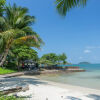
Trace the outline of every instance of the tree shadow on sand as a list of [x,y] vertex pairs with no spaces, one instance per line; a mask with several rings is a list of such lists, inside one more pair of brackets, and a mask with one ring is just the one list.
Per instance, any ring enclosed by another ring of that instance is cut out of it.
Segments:
[[92,94],[90,94],[86,97],[91,98],[94,100],[100,100],[100,95]]
[[74,100],[82,100],[82,99],[71,96],[67,96],[67,97],[63,99]]
[[11,77],[13,78],[8,78],[0,79],[0,90],[4,90],[4,88],[10,88],[15,87],[19,86],[17,87],[22,87],[26,85],[32,84],[33,85],[37,85],[38,86],[40,84],[48,84],[46,82],[42,82],[38,79],[30,78],[23,78],[15,77]]

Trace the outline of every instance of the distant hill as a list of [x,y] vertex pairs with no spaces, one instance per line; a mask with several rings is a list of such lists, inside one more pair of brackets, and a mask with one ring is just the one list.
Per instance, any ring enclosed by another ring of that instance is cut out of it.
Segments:
[[78,64],[91,64],[88,62],[81,62]]

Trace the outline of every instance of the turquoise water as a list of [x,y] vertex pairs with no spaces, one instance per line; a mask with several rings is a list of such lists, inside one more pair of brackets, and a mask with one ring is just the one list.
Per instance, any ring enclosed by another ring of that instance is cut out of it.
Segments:
[[100,91],[100,64],[90,64],[84,65],[80,64],[82,65],[70,65],[73,66],[79,66],[84,69],[86,69],[86,72],[82,72],[72,73],[63,73],[59,74],[61,73],[54,75],[56,74],[52,75],[54,74],[50,75],[40,76],[40,78],[47,80],[61,83],[73,85],[85,87],[96,89],[99,89]]

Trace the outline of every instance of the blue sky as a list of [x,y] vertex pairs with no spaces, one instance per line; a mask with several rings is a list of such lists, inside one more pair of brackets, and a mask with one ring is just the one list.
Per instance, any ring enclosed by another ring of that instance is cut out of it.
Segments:
[[73,9],[68,13],[66,17],[64,17],[60,16],[56,10],[54,2],[56,0],[7,0],[7,3],[9,3],[13,4],[14,2],[18,5],[20,5],[29,9],[29,14],[34,15],[36,18],[36,22],[33,26],[33,28],[41,37],[45,43],[45,45],[43,46],[41,51],[38,50],[39,57],[40,56],[44,55],[42,54],[53,52],[59,54],[65,52],[68,57],[68,61],[72,63],[77,63],[83,61],[88,61],[92,63],[100,63],[100,0],[88,0],[86,7],[83,8],[83,7]]

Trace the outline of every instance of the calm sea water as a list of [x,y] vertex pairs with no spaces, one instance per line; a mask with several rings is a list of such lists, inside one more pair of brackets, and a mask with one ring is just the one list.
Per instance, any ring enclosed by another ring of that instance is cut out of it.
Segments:
[[100,91],[100,64],[83,64],[85,65],[82,64],[78,65],[80,64],[75,65],[77,64],[73,65],[70,66],[79,66],[84,69],[86,69],[86,72],[82,72],[72,73],[65,73],[61,74],[61,73],[54,75],[56,74],[52,75],[54,74],[50,75],[40,76],[41,79],[43,79],[56,82],[67,84],[79,86],[91,88],[95,89],[99,89]]

